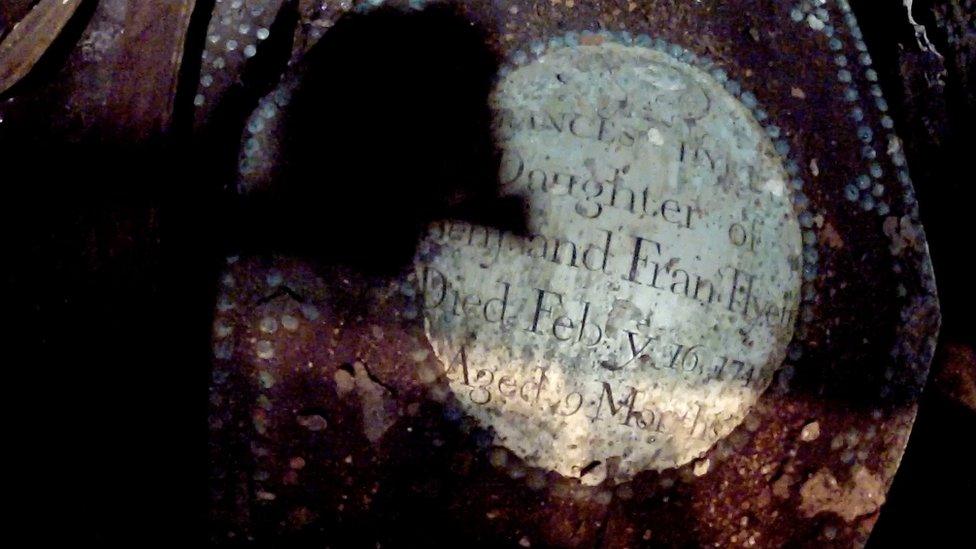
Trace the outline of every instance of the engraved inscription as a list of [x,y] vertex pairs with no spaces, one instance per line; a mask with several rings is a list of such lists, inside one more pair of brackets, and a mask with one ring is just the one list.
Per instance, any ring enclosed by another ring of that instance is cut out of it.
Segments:
[[681,465],[701,454],[738,425],[782,363],[798,307],[800,230],[790,202],[781,161],[751,113],[707,74],[655,50],[613,44],[560,48],[502,78],[492,98],[497,136],[504,153],[499,179],[505,193],[523,197],[527,204],[528,235],[451,220],[435,222],[417,252],[416,269],[422,288],[427,334],[461,407],[496,434],[496,440],[532,464],[576,477],[593,461],[618,463],[613,477],[621,481],[640,471]]

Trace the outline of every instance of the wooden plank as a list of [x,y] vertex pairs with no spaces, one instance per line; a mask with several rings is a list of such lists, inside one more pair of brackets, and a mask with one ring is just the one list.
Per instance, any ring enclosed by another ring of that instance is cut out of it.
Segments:
[[179,0],[166,2],[131,3],[128,8],[124,25],[125,31],[112,61],[114,68],[106,114],[111,118],[105,122],[113,125],[125,136],[140,140],[167,130],[172,120],[179,73],[190,19],[196,0]]
[[53,42],[81,4],[81,0],[42,0],[15,26],[0,44],[0,93],[4,92],[29,73],[40,58]]

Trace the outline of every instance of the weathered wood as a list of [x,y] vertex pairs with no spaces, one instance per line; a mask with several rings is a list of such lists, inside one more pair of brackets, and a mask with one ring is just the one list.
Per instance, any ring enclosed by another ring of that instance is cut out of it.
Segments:
[[31,10],[36,2],[36,0],[8,0],[0,5],[0,38],[3,38],[12,27]]
[[189,22],[196,0],[180,0],[161,3],[132,3],[126,13],[125,32],[113,61],[114,75],[110,88],[107,114],[121,134],[137,139],[143,139],[168,129],[172,119],[178,79]]
[[28,74],[37,62],[50,46],[81,4],[81,0],[42,0],[17,24],[0,44],[0,93],[4,92]]

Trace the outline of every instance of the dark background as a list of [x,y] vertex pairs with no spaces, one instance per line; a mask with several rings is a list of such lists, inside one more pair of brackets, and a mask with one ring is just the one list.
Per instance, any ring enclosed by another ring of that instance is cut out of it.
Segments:
[[928,546],[955,546],[971,543],[976,507],[976,398],[974,349],[976,326],[974,319],[972,241],[976,234],[973,210],[976,197],[972,161],[976,149],[976,3],[971,0],[915,0],[912,11],[916,22],[923,26],[931,44],[920,44],[900,2],[851,2],[861,26],[906,151],[935,270],[943,322],[928,388],[924,392],[908,447],[868,546],[873,547]]

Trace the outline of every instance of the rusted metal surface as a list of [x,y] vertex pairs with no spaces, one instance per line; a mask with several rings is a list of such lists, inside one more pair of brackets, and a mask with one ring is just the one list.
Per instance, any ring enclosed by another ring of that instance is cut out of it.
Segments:
[[972,347],[962,344],[950,344],[943,346],[941,353],[941,358],[938,362],[938,368],[934,375],[933,381],[937,390],[943,393],[950,399],[976,412],[976,352]]
[[[761,104],[803,193],[794,199],[808,248],[803,298],[794,345],[784,367],[742,425],[693,464],[660,472],[646,471],[627,483],[591,486],[527,465],[505,449],[493,446],[489,432],[461,412],[448,389],[426,340],[410,277],[372,280],[356,272],[317,270],[299,259],[280,257],[268,264],[241,257],[228,266],[216,308],[214,384],[212,390],[213,540],[314,540],[338,543],[471,543],[489,546],[625,547],[653,545],[858,546],[867,540],[904,450],[933,353],[940,318],[932,273],[903,154],[855,18],[846,3],[766,2],[702,4],[531,2],[494,3],[470,2],[462,8],[463,16],[488,29],[492,42],[508,61],[523,64],[572,31],[581,44],[634,40],[643,35],[668,41],[657,48],[707,60]],[[278,93],[262,106],[274,116],[256,115],[245,136],[244,171],[274,159],[275,121],[287,107],[287,93]]]

